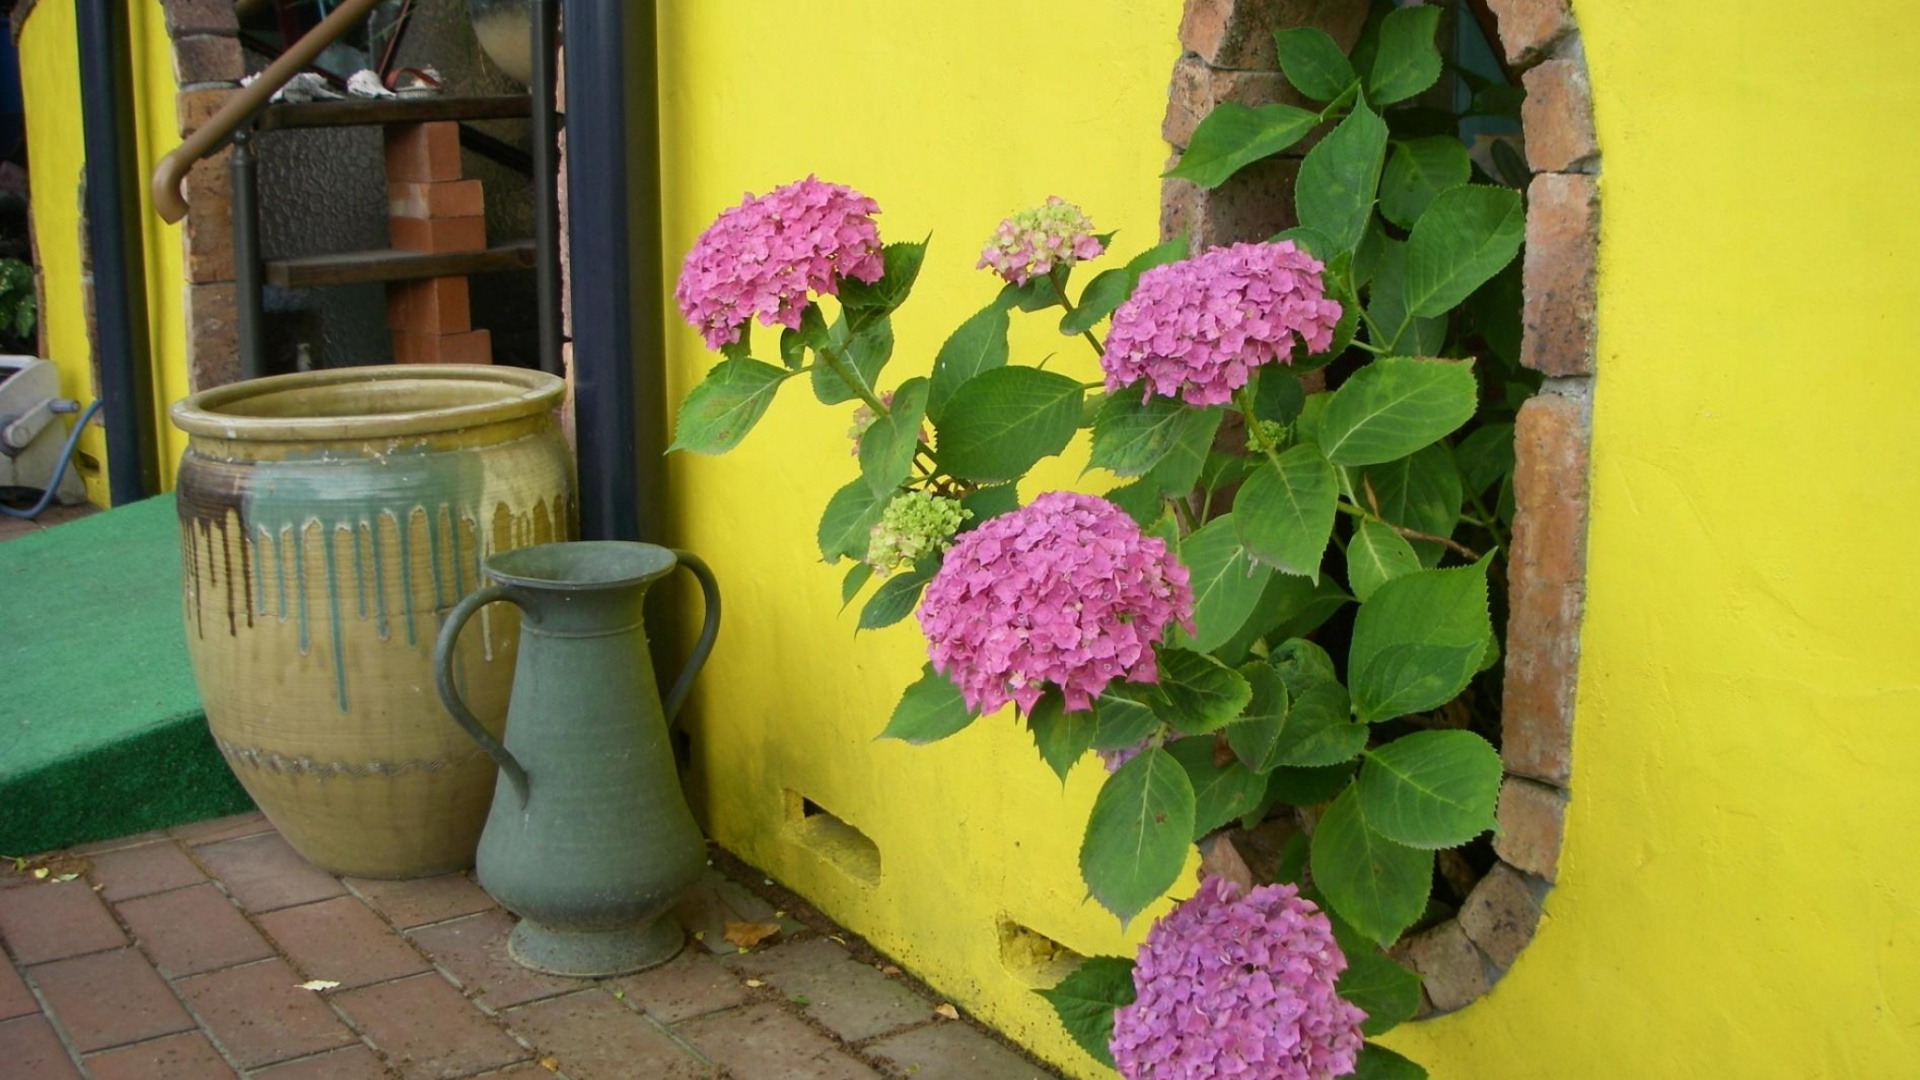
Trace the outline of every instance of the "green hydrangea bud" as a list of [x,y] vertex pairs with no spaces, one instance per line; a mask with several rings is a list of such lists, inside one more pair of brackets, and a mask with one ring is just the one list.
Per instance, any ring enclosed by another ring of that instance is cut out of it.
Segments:
[[880,520],[871,530],[867,562],[882,576],[895,570],[910,567],[923,558],[946,550],[963,522],[972,516],[957,500],[918,491],[899,494],[887,505]]
[[1249,424],[1247,430],[1247,440],[1249,448],[1256,452],[1282,449],[1286,441],[1287,431],[1286,425],[1273,421],[1255,419]]

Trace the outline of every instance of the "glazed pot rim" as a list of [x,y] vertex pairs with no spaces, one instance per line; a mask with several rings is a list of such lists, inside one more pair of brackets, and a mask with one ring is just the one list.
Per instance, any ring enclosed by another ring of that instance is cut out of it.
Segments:
[[[191,435],[246,442],[350,440],[437,434],[534,416],[552,409],[566,392],[563,378],[535,370],[487,365],[384,365],[330,369],[257,378],[195,393],[172,405],[169,416],[176,427]],[[348,415],[287,416],[254,414],[235,407],[272,396],[346,386],[356,387],[389,383],[398,394],[406,383],[416,387],[448,389],[461,383],[475,390],[472,403],[405,408],[403,397],[394,411]]]

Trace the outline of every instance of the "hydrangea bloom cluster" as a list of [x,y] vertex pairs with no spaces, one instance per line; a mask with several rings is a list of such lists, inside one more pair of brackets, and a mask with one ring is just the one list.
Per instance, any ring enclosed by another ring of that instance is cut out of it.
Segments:
[[681,313],[700,332],[709,348],[717,349],[738,341],[740,326],[751,316],[765,324],[797,329],[811,295],[837,295],[840,282],[848,277],[871,284],[884,273],[883,249],[872,214],[879,211],[877,203],[849,187],[827,183],[810,176],[760,196],[748,195],[740,205],[726,209],[696,240],[685,259],[674,293]]
[[888,503],[880,520],[871,528],[867,562],[882,577],[897,569],[913,566],[925,556],[946,550],[965,519],[972,516],[957,500],[919,491],[899,494]]
[[1067,711],[1084,711],[1113,679],[1153,683],[1158,677],[1153,648],[1163,637],[1168,623],[1177,621],[1191,631],[1193,600],[1187,570],[1160,539],[1146,536],[1120,508],[1100,497],[1050,491],[1023,508],[992,519],[958,539],[927,588],[918,615],[933,667],[953,681],[971,710],[988,713],[1011,700],[1030,710],[1049,683],[1062,689]]
[[1137,1001],[1116,1011],[1111,1049],[1120,1073],[1129,1080],[1323,1080],[1352,1074],[1363,1041],[1359,1026],[1367,1014],[1336,995],[1333,983],[1347,964],[1334,939],[1328,919],[1290,885],[1264,885],[1241,897],[1239,887],[1219,877],[1208,877],[1196,894],[1151,928],[1133,969]]
[[1093,233],[1093,224],[1079,207],[1053,195],[1041,206],[1021,211],[1002,221],[988,241],[975,268],[991,268],[1004,279],[1016,285],[1024,285],[1031,277],[1048,275],[1056,265],[1065,266],[1100,255],[1105,247]]
[[1288,361],[1297,338],[1311,353],[1328,349],[1343,307],[1324,295],[1323,265],[1289,241],[1216,247],[1196,257],[1146,270],[1131,297],[1114,312],[1101,361],[1109,393],[1144,380],[1145,396],[1178,397],[1195,407],[1223,404],[1248,381],[1252,370],[1262,364]]

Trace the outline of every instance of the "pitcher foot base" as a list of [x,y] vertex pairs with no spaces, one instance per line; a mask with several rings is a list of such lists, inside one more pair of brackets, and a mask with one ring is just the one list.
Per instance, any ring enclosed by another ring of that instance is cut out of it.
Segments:
[[523,967],[547,974],[569,977],[592,978],[623,975],[661,965],[676,956],[685,941],[682,929],[669,915],[645,925],[608,931],[569,931],[545,927],[527,919],[518,922],[508,939],[508,955]]

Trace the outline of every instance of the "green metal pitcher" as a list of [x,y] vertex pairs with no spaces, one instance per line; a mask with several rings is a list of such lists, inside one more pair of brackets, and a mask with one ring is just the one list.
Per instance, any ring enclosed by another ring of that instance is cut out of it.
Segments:
[[[522,966],[552,974],[595,978],[640,970],[669,961],[682,946],[683,931],[667,913],[701,876],[706,862],[705,844],[680,788],[666,725],[679,709],[716,638],[720,614],[718,587],[707,565],[689,553],[641,543],[587,540],[527,547],[494,555],[483,566],[491,583],[460,601],[448,613],[433,654],[438,691],[450,714],[500,766],[495,793],[476,859],[481,887],[522,918],[509,937],[509,954]],[[460,696],[455,643],[471,617],[495,601],[511,602],[523,612],[504,746],[473,715]],[[691,570],[703,589],[706,618],[692,656],[662,704],[641,619],[645,591],[678,565]]]

